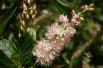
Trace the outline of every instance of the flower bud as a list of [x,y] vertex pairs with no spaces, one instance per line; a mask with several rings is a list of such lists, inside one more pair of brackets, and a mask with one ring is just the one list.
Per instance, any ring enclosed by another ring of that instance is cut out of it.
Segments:
[[36,18],[35,17],[35,15],[32,15],[32,19]]
[[30,10],[30,14],[33,14],[33,10]]
[[94,5],[94,3],[92,3],[88,6],[93,7]]
[[88,5],[85,5],[85,9],[88,9]]
[[21,21],[22,25],[24,26],[25,25],[25,21]]
[[32,3],[31,2],[31,0],[28,0],[28,4]]
[[75,11],[73,9],[71,12],[72,15],[75,15]]
[[80,10],[81,9],[83,12],[84,10],[84,6],[81,6]]
[[84,18],[82,17],[80,17],[80,20],[84,20]]
[[29,15],[27,14],[26,13],[26,18],[29,19]]
[[78,19],[79,19],[79,17],[76,13],[75,18]]
[[90,11],[94,11],[94,8],[89,8]]
[[23,30],[24,30],[23,26],[20,26],[20,29]]
[[75,22],[74,25],[77,26],[78,26],[80,22]]
[[33,8],[34,11],[36,9],[36,5],[34,5]]
[[77,21],[75,19],[71,19],[71,23],[75,23]]
[[23,11],[24,16],[27,12],[25,11]]
[[24,4],[23,2],[23,8],[26,12],[27,8],[26,4]]

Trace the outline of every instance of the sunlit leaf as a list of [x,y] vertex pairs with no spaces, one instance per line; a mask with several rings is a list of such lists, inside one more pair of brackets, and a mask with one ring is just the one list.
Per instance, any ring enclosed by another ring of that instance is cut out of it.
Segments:
[[[17,54],[18,56],[17,51],[15,44],[11,41],[4,39],[0,41],[0,50],[4,51],[3,52],[7,57],[8,58],[18,66],[20,65],[19,62],[19,57],[16,57]],[[16,60],[13,59],[16,58]]]

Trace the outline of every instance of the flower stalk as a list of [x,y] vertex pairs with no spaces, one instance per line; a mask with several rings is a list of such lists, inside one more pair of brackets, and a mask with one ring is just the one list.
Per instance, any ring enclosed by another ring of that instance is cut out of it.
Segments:
[[82,11],[77,14],[76,13],[73,9],[71,13],[72,14],[72,18],[69,22],[69,20],[66,15],[60,15],[59,18],[59,22],[61,22],[61,24],[55,23],[52,24],[48,29],[45,35],[45,38],[44,38],[38,42],[36,46],[34,48],[32,52],[35,57],[36,55],[37,60],[36,58],[36,62],[40,62],[42,66],[43,65],[47,65],[51,64],[56,57],[59,56],[60,53],[68,42],[70,41],[71,37],[73,37],[76,32],[75,28],[72,26],[78,26],[80,24],[81,20],[84,20],[82,16],[81,18],[81,14],[93,7],[93,3],[92,5],[90,5],[86,7],[82,6]]

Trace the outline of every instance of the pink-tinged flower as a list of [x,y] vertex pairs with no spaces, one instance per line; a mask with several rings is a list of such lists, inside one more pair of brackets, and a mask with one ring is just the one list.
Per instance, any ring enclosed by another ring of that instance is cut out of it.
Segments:
[[94,8],[89,8],[90,11],[94,11]]
[[25,3],[23,3],[23,8],[26,12],[27,11],[27,7]]
[[[54,59],[58,56],[61,51],[65,46],[65,44],[67,44],[76,32],[76,31],[72,26],[71,28],[71,24],[67,23],[68,21],[68,20],[67,16],[61,15],[60,16],[59,21],[62,22],[61,25],[60,25],[56,23],[52,24],[48,29],[46,34],[45,35],[46,39],[44,39],[40,40],[34,48],[32,52],[35,57],[37,58],[36,61],[37,62],[41,63],[41,65],[47,65],[51,64]],[[81,20],[85,20],[81,17],[80,16],[81,12],[77,14],[76,14],[74,10],[72,10],[71,15],[72,13],[73,18],[72,16],[71,23],[73,23],[76,27],[80,22]],[[83,6],[84,11],[89,10],[93,11],[95,9],[91,7],[90,6],[94,6],[93,5],[92,3],[89,7],[87,4],[86,6],[85,4],[85,10]]]
[[77,19],[79,19],[79,15],[75,14],[75,19],[79,20]]
[[64,15],[60,15],[59,17],[59,21],[62,22],[68,22],[69,21],[66,14],[64,17]]
[[78,26],[80,22],[77,22],[73,24],[76,26]]
[[75,19],[71,19],[71,23],[72,23],[76,26],[80,25],[79,24],[79,21]]
[[83,12],[84,10],[84,6],[81,6],[80,10],[81,9]]
[[54,36],[58,36],[61,37],[62,36],[64,32],[64,28],[59,25],[56,23],[52,24],[48,29],[46,35],[45,33],[46,38],[50,39],[54,37]]
[[76,14],[74,9],[73,11],[72,9],[71,14],[74,15]]
[[[35,57],[36,55],[37,60],[36,58],[36,62],[40,62],[42,66],[43,65],[47,65],[51,64],[54,59],[58,56],[60,55],[58,54],[62,51],[60,50],[63,50],[65,44],[67,44],[70,40],[71,36],[72,38],[73,36],[76,32],[76,30],[72,27],[69,26],[71,25],[60,25],[56,23],[52,24],[48,29],[48,30],[46,34],[47,40],[43,39],[37,43],[37,44],[34,48],[32,52]],[[55,39],[54,36],[56,35],[57,35]],[[65,22],[64,24],[66,24]]]
[[65,31],[64,36],[62,37],[62,41],[65,45],[66,44],[70,41],[71,36],[72,38],[73,36],[76,32],[76,31],[73,27],[69,26],[68,26]]
[[52,62],[55,58],[56,57],[58,56],[60,52],[63,48],[64,47],[63,44],[59,39],[52,42],[51,42],[48,40],[42,39],[44,40],[39,41],[38,43],[34,48],[32,52],[35,57],[36,55],[36,61],[37,63],[41,63],[41,65],[48,65],[52,63]]
[[42,64],[50,64],[51,62],[55,57],[54,55],[56,55],[51,51],[53,51],[52,46],[52,44],[48,42],[50,41],[48,40],[42,39],[44,40],[39,41],[38,43],[34,48],[32,52],[35,57],[36,55],[37,60],[36,58],[36,62],[40,62]]
[[76,23],[76,20],[75,19],[71,19],[71,21],[72,23]]
[[94,3],[92,3],[88,6],[93,7],[94,5]]

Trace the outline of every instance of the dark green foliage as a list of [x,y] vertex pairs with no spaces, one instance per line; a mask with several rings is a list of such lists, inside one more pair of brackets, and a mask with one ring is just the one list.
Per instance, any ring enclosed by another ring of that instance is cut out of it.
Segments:
[[[31,59],[32,59],[32,49],[33,49],[33,45],[36,45],[34,43],[35,40],[34,39],[36,38],[33,35],[30,35],[29,33],[25,33],[18,41],[17,43],[17,48],[19,52],[19,55],[20,55],[20,64],[24,66],[27,64],[31,62]],[[32,28],[31,31],[32,31]],[[30,33],[31,33],[31,32]],[[32,32],[33,33],[33,32]],[[35,32],[34,33],[35,33]]]
[[[90,63],[87,64],[89,64],[91,68],[103,68],[103,8],[103,0],[84,0],[86,1],[80,0],[36,0],[38,6],[37,7],[37,12],[36,19],[35,17],[33,24],[29,27],[29,31],[28,29],[22,30],[20,30],[20,25],[19,27],[20,22],[19,20],[18,13],[22,12],[21,0],[1,0],[0,3],[0,68],[23,68],[21,67],[30,68],[28,67],[45,68],[49,67],[52,68],[82,68],[83,63],[81,62],[85,59],[82,58],[86,55],[83,54],[90,52],[91,56],[92,57],[86,60],[90,60]],[[44,67],[38,64],[35,64],[35,57],[33,57],[32,52],[34,46],[36,45],[37,41],[38,41],[44,37],[48,27],[49,26],[53,23],[57,21],[58,17],[60,14],[64,14],[68,16],[68,17],[70,21],[71,15],[71,10],[73,9],[77,12],[81,11],[80,8],[80,6],[92,3],[92,2],[95,4],[94,9],[95,7],[95,11],[93,12],[87,12],[82,15],[83,16],[85,20],[81,22],[79,26],[77,27],[75,27],[77,31],[75,35],[74,36],[61,53],[56,59],[53,63],[52,65],[45,67],[44,65]],[[3,7],[4,5],[4,9]]]
[[5,27],[10,19],[13,15],[16,9],[12,10],[14,11],[10,11],[12,12],[8,14],[10,15],[6,16],[8,17],[4,16],[6,17],[2,22],[1,24],[0,22],[0,37]]

